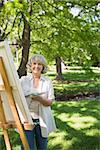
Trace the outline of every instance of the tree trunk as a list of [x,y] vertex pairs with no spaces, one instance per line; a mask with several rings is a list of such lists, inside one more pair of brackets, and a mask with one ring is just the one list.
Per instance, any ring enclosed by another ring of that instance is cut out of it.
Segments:
[[0,5],[0,7],[3,7],[4,3],[4,0],[1,0]]
[[20,65],[17,71],[18,71],[18,73],[19,77],[20,77],[27,74],[26,66],[28,59],[29,54],[30,42],[30,27],[26,19],[24,17],[24,26],[22,38],[22,57]]
[[57,73],[56,80],[63,80],[62,71],[61,63],[61,59],[58,55],[56,58],[56,71]]
[[[18,71],[18,73],[19,77],[20,77],[27,74],[26,65],[28,61],[29,54],[30,42],[30,30],[31,32],[29,22],[27,20],[23,13],[22,12],[22,16],[24,23],[24,27],[22,37],[22,57],[20,65],[17,71]],[[29,5],[30,3],[28,11],[31,18],[32,12],[32,0],[30,0]],[[21,0],[18,2],[23,3],[23,1]]]

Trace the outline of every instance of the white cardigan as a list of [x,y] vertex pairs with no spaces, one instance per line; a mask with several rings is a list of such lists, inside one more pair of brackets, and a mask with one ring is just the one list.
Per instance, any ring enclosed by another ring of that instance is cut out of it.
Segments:
[[[49,106],[45,106],[40,103],[39,106],[39,117],[40,125],[43,138],[44,137],[48,137],[48,134],[51,132],[56,130],[56,127],[53,115],[52,114],[51,107]],[[46,93],[45,96],[47,99],[52,100],[56,97],[54,97],[54,92],[52,82],[49,78],[42,76],[41,75],[39,86],[39,91],[40,93],[44,92]],[[32,75],[33,74],[25,76],[24,76],[20,79],[22,87],[24,94],[26,97],[27,104],[30,100],[31,102],[31,98],[28,96],[27,95],[31,94],[32,90],[31,92],[32,86],[31,88],[33,80]],[[33,115],[34,117],[33,113],[35,113],[31,111],[30,113],[32,117]]]

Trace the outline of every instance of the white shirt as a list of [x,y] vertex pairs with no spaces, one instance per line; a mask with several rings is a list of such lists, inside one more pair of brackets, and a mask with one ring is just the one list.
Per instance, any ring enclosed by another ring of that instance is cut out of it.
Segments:
[[[53,131],[56,130],[55,122],[52,114],[50,106],[46,107],[48,106],[41,105],[43,104],[37,102],[36,106],[37,105],[39,106],[38,115],[38,116],[40,123],[42,135],[44,137],[48,137],[48,134]],[[30,113],[33,119],[35,116],[35,112],[38,110],[34,110],[34,104],[31,103],[32,101],[31,100],[30,96],[27,96],[34,92],[33,91],[32,89],[33,89],[32,85],[33,79],[32,74],[30,75],[24,76],[20,79],[22,87],[24,94],[26,97],[27,102],[29,109]],[[47,98],[48,100],[52,100],[56,97],[54,97],[54,92],[52,82],[49,78],[42,76],[41,76],[39,84],[38,92],[40,93],[44,93],[43,96]],[[30,102],[31,104],[30,106]],[[33,108],[32,106],[33,104]]]

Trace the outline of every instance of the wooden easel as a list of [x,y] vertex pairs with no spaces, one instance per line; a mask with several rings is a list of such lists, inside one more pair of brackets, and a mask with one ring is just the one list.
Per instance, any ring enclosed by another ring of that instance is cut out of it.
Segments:
[[5,67],[3,61],[2,57],[0,57],[0,92],[5,91],[7,93],[7,97],[9,104],[11,110],[14,118],[14,122],[8,122],[6,121],[6,117],[4,112],[3,103],[1,96],[1,92],[0,95],[0,128],[4,129],[3,130],[4,138],[7,150],[12,150],[11,144],[9,138],[7,130],[9,128],[17,128],[19,132],[20,136],[21,139],[25,150],[30,150],[26,137],[24,133],[23,127],[21,123],[20,117],[19,117],[16,105],[14,99],[11,86],[10,85],[7,75]]

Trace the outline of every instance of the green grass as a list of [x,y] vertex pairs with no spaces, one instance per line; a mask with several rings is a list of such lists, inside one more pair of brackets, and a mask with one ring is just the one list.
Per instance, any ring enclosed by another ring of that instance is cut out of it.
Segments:
[[[57,127],[57,131],[50,134],[49,139],[49,150],[99,150],[100,148],[100,100],[90,100],[92,101],[86,100],[82,100],[84,101],[77,101],[79,102],[74,101],[66,102],[54,102],[52,109],[56,121]],[[17,132],[11,131],[10,135],[13,147],[13,150],[20,150],[20,143]],[[0,148],[1,148],[3,141],[0,140]],[[3,147],[2,150],[5,150]]]
[[49,141],[49,146],[50,150],[99,150],[100,148],[100,101],[98,100],[86,101],[88,100],[82,100],[84,101],[74,102],[76,101],[67,102],[63,102],[55,103],[53,106],[53,110],[56,121],[57,127],[58,128],[56,133],[54,133],[50,134]]
[[98,68],[92,68],[92,71],[83,70],[82,68],[78,67],[69,67],[67,70],[63,70],[63,74],[64,80],[62,81],[57,81],[55,80],[56,76],[56,74],[52,68],[51,69],[47,75],[49,75],[49,76],[53,81],[55,92],[56,95],[62,94],[66,94],[70,95],[68,94],[74,95],[72,94],[88,93],[96,92],[99,93],[100,91],[100,69]]
[[[100,150],[100,100],[90,100],[74,101],[70,101],[68,102],[65,98],[65,102],[56,102],[53,104],[52,109],[56,121],[57,127],[57,131],[53,133],[50,134],[49,139],[49,150]],[[79,68],[73,67],[71,67],[67,69],[69,70],[64,70],[63,77],[64,75],[64,81],[58,81],[54,80],[56,76],[54,70],[50,70],[48,74],[53,81],[54,86],[55,90],[55,93],[61,94],[71,94],[83,92],[89,92],[100,91],[100,69],[98,68],[93,68],[93,72],[91,72],[85,71],[78,67]],[[11,138],[10,138],[13,148],[13,150],[20,150],[21,140],[20,142],[19,135],[14,130],[10,130],[9,134]],[[0,150],[6,150],[3,138],[1,132],[0,133]]]

